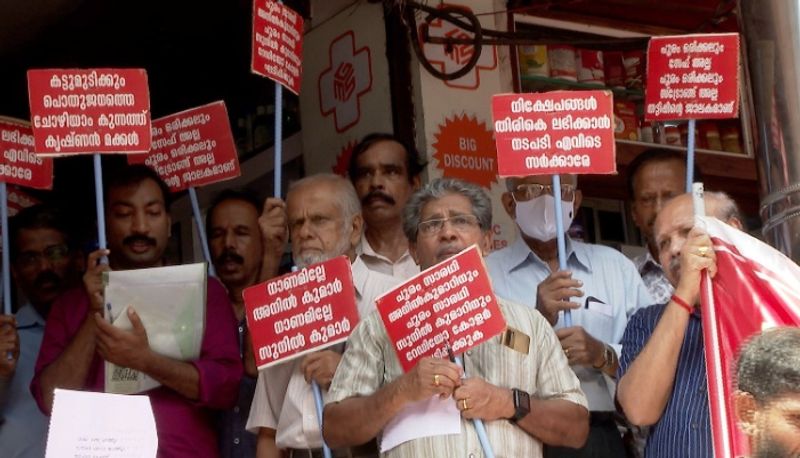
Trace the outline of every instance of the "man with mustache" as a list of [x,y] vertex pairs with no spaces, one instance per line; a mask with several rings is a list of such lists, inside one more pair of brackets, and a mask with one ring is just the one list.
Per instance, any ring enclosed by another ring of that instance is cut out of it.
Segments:
[[[694,224],[692,194],[683,194],[672,199],[658,214],[654,228],[655,241],[659,251],[659,260],[676,291],[668,302],[643,308],[631,317],[624,334],[618,372],[617,400],[628,420],[634,425],[651,426],[645,450],[646,458],[677,457],[713,457],[701,317],[698,309],[701,272],[706,269],[711,277],[716,273],[716,261],[709,236]],[[705,192],[705,213],[738,229],[742,229],[741,218],[735,203],[724,193]]]
[[[26,300],[16,313],[15,318],[18,335],[18,358],[14,372],[6,379],[10,381],[7,394],[8,403],[0,408],[0,442],[5,457],[39,457],[44,456],[48,424],[48,420],[38,408],[29,388],[52,303],[66,289],[75,285],[83,268],[82,254],[72,245],[73,237],[61,214],[53,208],[45,205],[37,205],[23,210],[9,221],[11,271],[14,281]],[[6,363],[6,351],[0,348],[0,358]]]
[[782,327],[766,330],[754,336],[742,347],[737,366],[737,374],[736,378],[737,390],[734,394],[734,403],[739,425],[750,438],[751,458],[790,458],[800,456],[800,327]]
[[[287,221],[291,240],[293,260],[299,268],[345,255],[350,259],[359,314],[363,317],[374,308],[374,299],[391,288],[398,282],[394,278],[368,269],[362,259],[356,256],[356,248],[361,238],[363,222],[359,200],[354,188],[347,179],[331,174],[320,174],[301,179],[290,186],[286,200],[286,213],[281,221]],[[284,449],[290,458],[322,456],[322,438],[310,383],[315,380],[322,388],[324,397],[341,359],[341,345],[267,368],[260,372],[247,427],[258,434],[258,458],[278,458]],[[376,444],[370,443],[361,447],[334,449],[334,456],[361,457],[377,457]],[[273,213],[272,218],[281,220],[279,215]]]
[[[244,289],[258,283],[263,266],[278,266],[285,241],[285,221],[278,221],[280,228],[278,233],[260,230],[259,223],[262,205],[251,191],[227,189],[218,195],[208,210],[206,220],[209,248],[217,275],[227,289],[238,323],[238,339],[240,352],[246,371],[240,383],[237,402],[233,409],[223,412],[219,417],[220,447],[222,457],[253,457],[256,451],[256,436],[245,429],[256,384],[256,371],[248,338],[244,304],[242,293]],[[269,200],[263,206],[267,210],[271,204]],[[271,277],[274,273],[264,273]]]
[[[686,160],[683,153],[664,149],[654,148],[643,151],[626,167],[628,194],[631,199],[630,205],[632,219],[640,231],[646,244],[647,252],[632,259],[655,303],[666,303],[674,290],[658,261],[658,250],[655,244],[653,229],[656,216],[663,206],[672,198],[685,192],[686,180]],[[703,181],[699,170],[694,168],[694,181]]]
[[[129,331],[114,327],[103,317],[104,309],[102,273],[109,270],[138,269],[163,266],[171,225],[169,213],[170,196],[168,188],[154,171],[143,165],[125,166],[110,176],[105,191],[105,213],[109,249],[90,253],[83,286],[64,293],[53,305],[37,362],[31,389],[42,411],[51,412],[54,388],[96,391],[104,390],[104,361],[145,373],[162,385],[147,392],[154,412],[159,444],[159,457],[218,457],[217,439],[211,419],[213,411],[232,407],[236,399],[242,368],[235,331],[236,323],[232,307],[222,286],[214,277],[207,280],[205,324],[199,359],[192,361],[180,361],[155,353],[149,346],[147,332],[135,310],[129,308],[128,317],[134,329]],[[108,257],[108,266],[100,261]]]
[[[585,441],[588,428],[586,400],[549,324],[536,311],[497,297],[509,330],[528,345],[513,346],[502,344],[499,336],[470,349],[462,355],[470,376],[464,380],[461,366],[441,358],[425,357],[409,372],[404,373],[378,313],[374,311],[358,325],[348,342],[348,346],[333,382],[324,417],[324,433],[329,445],[351,445],[363,443],[379,435],[391,420],[413,403],[427,400],[434,396],[445,398],[452,396],[461,412],[461,434],[424,437],[403,443],[385,453],[385,457],[459,457],[482,456],[476,432],[469,419],[482,418],[496,457],[542,457],[542,443],[578,447]],[[424,270],[473,245],[477,245],[484,254],[491,250],[491,200],[479,186],[454,179],[436,179],[410,197],[404,213],[404,231],[409,240],[411,252]]]
[[[502,196],[503,207],[515,221],[521,233],[511,245],[488,256],[487,264],[497,295],[538,310],[555,329],[562,348],[578,378],[589,402],[591,417],[589,440],[579,451],[547,446],[544,455],[548,457],[603,457],[616,458],[625,455],[624,445],[617,426],[613,396],[614,382],[621,339],[629,316],[638,308],[653,304],[632,262],[613,248],[573,240],[566,234],[566,270],[560,270],[557,247],[557,226],[555,222],[555,205],[562,206],[563,230],[567,231],[583,197],[577,187],[577,176],[562,175],[561,190],[552,190],[552,176],[541,175],[506,179],[507,191]],[[572,326],[566,327],[562,310],[571,310]]]
[[361,201],[365,227],[364,235],[357,249],[357,253],[370,269],[404,280],[418,273],[420,270],[408,252],[408,242],[402,231],[402,212],[408,198],[420,184],[419,176],[424,167],[415,148],[391,134],[373,133],[365,137],[354,148],[350,159],[348,173]]

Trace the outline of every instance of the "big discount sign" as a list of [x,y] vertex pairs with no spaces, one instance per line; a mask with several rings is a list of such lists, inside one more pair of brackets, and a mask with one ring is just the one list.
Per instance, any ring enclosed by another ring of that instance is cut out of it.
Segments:
[[453,257],[424,271],[378,299],[377,307],[401,365],[406,372],[412,369],[421,358],[429,356],[446,357],[448,345],[459,354],[490,339],[504,330],[506,323],[492,290],[480,251],[475,245]]
[[613,95],[607,91],[555,91],[546,93],[502,94],[493,96],[492,106],[498,161],[498,172],[501,177],[560,174],[611,174],[616,172],[613,106]]
[[238,177],[240,173],[238,157],[229,122],[228,115],[224,102],[220,101],[154,120],[152,126],[153,150],[147,155],[128,155],[128,163],[144,163],[154,169],[169,187],[172,192],[177,192],[193,186],[201,186]]
[[243,292],[248,326],[251,336],[256,363],[258,370],[346,340],[357,324],[359,320],[350,262],[346,256],[341,256],[268,281],[248,288]]
[[647,87],[645,101],[645,119],[659,121],[689,119],[716,119],[733,118],[738,115],[739,103],[739,34],[717,34],[657,37],[650,40],[648,52]]
[[36,154],[54,156],[70,154],[115,153],[145,153],[151,149],[151,133],[149,92],[146,72],[142,69],[47,69],[49,70],[28,70],[29,99]]

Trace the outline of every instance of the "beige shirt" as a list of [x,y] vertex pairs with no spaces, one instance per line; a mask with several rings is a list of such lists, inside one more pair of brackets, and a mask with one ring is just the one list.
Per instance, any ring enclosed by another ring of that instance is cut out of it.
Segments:
[[[587,407],[587,401],[576,376],[570,368],[552,328],[546,320],[535,310],[498,298],[507,324],[531,337],[530,346],[526,354],[501,345],[499,336],[468,351],[464,355],[467,376],[482,378],[498,386],[523,389],[536,399],[563,399]],[[358,325],[348,342],[348,346],[332,383],[327,402],[337,402],[353,396],[366,396],[372,394],[384,384],[402,375],[402,370],[378,313],[374,311]],[[462,419],[462,434],[420,438],[400,445],[384,454],[387,458],[404,457],[481,457],[482,450],[472,422]],[[505,419],[484,423],[496,458],[542,457],[542,443]],[[361,419],[351,419],[355,423]]]
[[[256,434],[261,427],[276,429],[276,445],[282,449],[288,448],[307,449],[320,448],[323,444],[311,386],[305,380],[299,366],[304,358],[300,357],[279,365],[270,367],[259,372],[257,383],[246,428]],[[375,299],[398,284],[397,279],[369,270],[360,259],[356,258],[352,265],[352,271],[359,313],[363,317],[373,310]],[[341,344],[328,349],[341,351]],[[327,393],[323,391],[323,401]]]
[[394,263],[388,258],[376,252],[370,245],[365,235],[362,235],[361,241],[356,250],[357,256],[362,259],[369,269],[387,275],[391,276],[403,281],[407,280],[420,272],[419,266],[411,256],[408,250]]

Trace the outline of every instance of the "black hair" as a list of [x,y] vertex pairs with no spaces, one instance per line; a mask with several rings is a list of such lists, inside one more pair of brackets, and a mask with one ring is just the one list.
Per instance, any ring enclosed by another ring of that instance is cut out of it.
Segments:
[[257,214],[261,215],[263,208],[261,201],[253,190],[242,188],[238,189],[226,189],[219,193],[214,199],[212,203],[209,207],[206,213],[205,227],[207,236],[210,237],[211,233],[211,223],[213,214],[218,206],[227,201],[241,201],[253,206]]
[[38,204],[21,210],[18,214],[9,219],[9,229],[10,259],[15,260],[18,255],[18,243],[21,230],[51,229],[61,233],[69,247],[72,240],[72,228],[67,224],[62,212],[58,208],[43,204]]
[[416,148],[412,144],[401,139],[393,134],[385,133],[372,133],[365,136],[353,149],[348,166],[348,174],[352,182],[356,175],[356,162],[357,158],[375,144],[382,141],[392,141],[401,145],[404,149],[406,153],[406,167],[409,182],[419,175],[427,164],[421,160],[420,155]]
[[[634,198],[634,179],[639,170],[646,164],[656,162],[666,162],[674,160],[681,162],[686,168],[686,156],[683,152],[662,148],[651,148],[643,151],[634,158],[626,168],[628,196],[632,199]],[[703,180],[702,172],[695,163],[693,176],[696,183]]]
[[154,181],[158,186],[161,191],[166,211],[169,212],[172,202],[172,195],[169,188],[156,171],[144,164],[134,164],[122,167],[108,175],[104,191],[104,197],[106,208],[108,204],[109,191],[116,188],[128,186],[137,185],[148,179]]
[[800,393],[800,328],[794,327],[781,327],[766,330],[756,335],[743,345],[737,367],[737,388],[741,391],[749,393],[758,401],[764,403],[782,395],[793,393]]

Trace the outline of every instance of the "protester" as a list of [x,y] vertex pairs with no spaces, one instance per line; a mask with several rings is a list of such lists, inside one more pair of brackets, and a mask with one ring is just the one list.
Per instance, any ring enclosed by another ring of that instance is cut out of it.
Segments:
[[[672,294],[673,288],[666,276],[662,267],[658,262],[658,251],[653,234],[653,227],[657,214],[670,199],[685,192],[686,186],[686,159],[683,153],[659,148],[653,148],[641,152],[627,167],[627,182],[632,218],[636,226],[640,230],[646,244],[647,251],[633,260],[654,302],[660,304],[667,302]],[[699,169],[695,168],[693,176],[696,181],[702,181]]]
[[[564,175],[558,197],[554,197],[551,176],[542,175],[506,179],[507,190],[501,197],[505,210],[515,221],[520,232],[514,243],[487,256],[487,264],[497,295],[538,310],[554,326],[560,345],[579,379],[587,398],[591,414],[589,438],[585,446],[578,450],[568,450],[561,447],[545,447],[545,457],[619,457],[625,455],[624,445],[615,420],[614,383],[623,334],[629,317],[638,308],[653,303],[632,262],[613,248],[579,242],[566,235],[567,270],[559,270],[555,205],[561,205],[563,214],[563,231],[567,231],[581,203],[581,192],[576,189],[577,179],[575,175]],[[559,312],[571,310],[572,326],[567,327]]]
[[402,212],[408,198],[420,184],[420,174],[424,167],[415,148],[391,134],[373,133],[363,138],[361,142],[354,147],[349,164],[349,176],[361,201],[365,225],[364,235],[356,251],[369,269],[406,280],[420,271],[408,251],[408,242],[402,231]]
[[[346,254],[350,258],[359,314],[364,316],[373,308],[375,298],[393,287],[397,280],[392,277],[369,270],[361,258],[356,256],[355,250],[361,238],[363,223],[359,200],[352,185],[345,179],[336,175],[321,174],[307,177],[292,184],[287,194],[286,209],[294,261],[299,269]],[[258,457],[280,457],[280,450],[288,451],[289,457],[321,456],[322,438],[310,383],[315,380],[324,390],[329,386],[341,359],[341,352],[338,346],[267,368],[260,372],[247,427],[259,434]],[[335,456],[368,457],[377,456],[376,444],[372,443],[361,447],[337,450]]]
[[[473,425],[465,420],[476,418],[484,420],[489,439],[497,456],[512,457],[542,457],[542,443],[579,447],[585,442],[588,429],[586,400],[550,326],[538,313],[526,307],[497,298],[509,327],[530,338],[529,348],[520,351],[506,347],[495,338],[464,353],[465,365],[470,368],[469,378],[462,380],[462,367],[443,359],[425,357],[409,372],[404,374],[377,312],[371,313],[354,331],[333,382],[324,417],[324,435],[329,444],[339,446],[362,444],[377,436],[392,419],[412,403],[436,396],[453,397],[462,415],[462,435],[440,435],[410,440],[385,453],[387,457],[439,457],[480,455],[480,447]],[[476,243],[485,255],[491,247],[491,204],[487,195],[477,186],[454,179],[436,179],[415,193],[406,204],[403,225],[411,253],[422,269],[429,268]]]
[[[15,318],[18,335],[19,357],[13,377],[9,377],[8,402],[0,411],[3,422],[0,428],[0,441],[4,457],[42,457],[45,452],[48,420],[38,408],[29,388],[34,372],[34,367],[45,330],[45,324],[53,302],[63,291],[76,285],[83,267],[82,253],[74,247],[71,231],[66,225],[62,215],[53,208],[41,204],[21,210],[9,223],[11,274],[25,300],[17,312]],[[0,360],[5,360],[6,352],[0,347]]]
[[[108,250],[96,250],[89,255],[83,287],[67,291],[53,304],[36,367],[31,389],[41,409],[49,414],[53,404],[54,388],[97,391],[104,390],[104,361],[147,374],[163,385],[147,392],[154,412],[158,436],[159,456],[217,457],[217,439],[211,420],[212,409],[227,409],[234,405],[242,369],[236,339],[234,314],[223,287],[215,278],[209,278],[206,295],[205,325],[199,359],[187,362],[175,360],[156,353],[149,348],[147,332],[135,310],[129,309],[128,316],[134,330],[128,331],[112,326],[102,316],[104,307],[102,273],[109,270],[139,269],[162,266],[171,224],[169,213],[170,196],[167,187],[154,171],[143,165],[126,167],[110,178],[105,192]],[[99,262],[103,256],[108,256],[109,266]]]
[[[636,425],[652,425],[645,450],[646,457],[713,457],[701,319],[698,310],[701,271],[706,270],[711,277],[716,274],[716,259],[708,234],[694,224],[692,195],[684,194],[671,200],[657,216],[654,228],[654,236],[659,252],[659,261],[675,290],[669,302],[640,309],[630,320],[622,340],[623,350],[620,359],[617,399],[629,421]],[[705,192],[705,213],[738,229],[742,227],[738,210],[734,202],[724,193]]]
[[[241,379],[237,402],[233,409],[223,412],[219,418],[220,448],[222,457],[253,457],[256,451],[256,435],[246,430],[246,424],[256,384],[256,373],[246,329],[245,309],[242,293],[244,289],[258,283],[263,258],[266,254],[259,223],[259,219],[262,205],[252,192],[228,189],[219,194],[207,211],[206,222],[206,230],[211,255],[217,275],[228,290],[228,295],[238,322],[238,339],[240,356],[246,369],[246,373]],[[269,254],[280,259],[281,250]]]
[[742,347],[737,366],[737,390],[734,394],[736,413],[740,425],[750,438],[752,458],[791,458],[800,456],[800,387],[800,328],[792,327],[784,327],[764,331],[753,337]]

